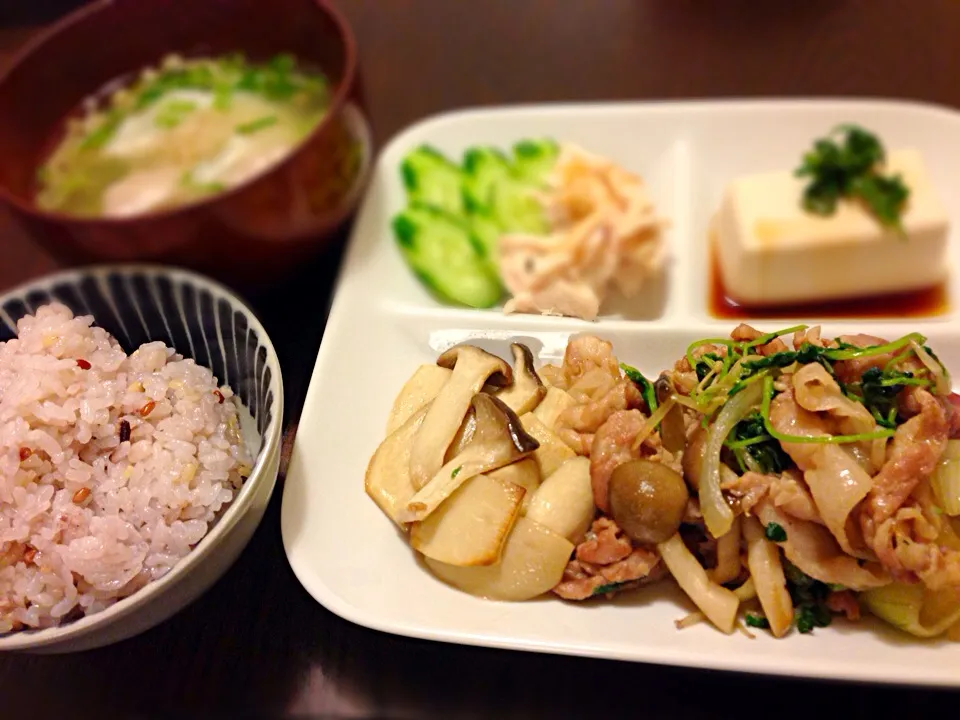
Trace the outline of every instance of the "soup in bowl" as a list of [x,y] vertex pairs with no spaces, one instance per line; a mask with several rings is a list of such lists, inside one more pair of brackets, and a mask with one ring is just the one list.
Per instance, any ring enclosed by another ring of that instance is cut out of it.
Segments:
[[63,261],[144,260],[167,262],[200,269],[231,283],[246,284],[278,278],[332,238],[353,211],[367,178],[372,148],[357,86],[354,41],[344,21],[324,0],[192,0],[189,13],[178,12],[167,0],[102,0],[67,17],[27,47],[0,80],[0,195],[27,232]]
[[281,161],[318,125],[329,104],[329,86],[322,74],[301,69],[292,55],[280,54],[263,64],[250,63],[240,54],[214,58],[184,59],[177,55],[169,55],[158,67],[144,69],[134,82],[90,96],[85,102],[82,114],[69,120],[65,135],[38,171],[37,205],[43,209],[79,215],[121,217],[183,205],[239,185]]

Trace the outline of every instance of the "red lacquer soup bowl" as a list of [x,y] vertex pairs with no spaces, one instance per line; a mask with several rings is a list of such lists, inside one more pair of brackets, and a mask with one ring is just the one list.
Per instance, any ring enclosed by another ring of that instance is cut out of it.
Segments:
[[[111,261],[158,261],[199,269],[235,285],[275,280],[330,241],[355,208],[367,178],[372,152],[369,129],[363,113],[356,67],[356,49],[352,33],[340,14],[323,0],[98,0],[63,19],[23,49],[0,80],[0,197],[31,236],[65,264]],[[109,83],[155,65],[172,52],[185,56],[215,56],[239,51],[255,62],[288,52],[305,65],[322,71],[331,84],[331,102],[325,118],[281,161],[239,185],[187,206],[126,217],[89,218],[48,211],[36,206],[37,173],[70,117],[87,97]]]

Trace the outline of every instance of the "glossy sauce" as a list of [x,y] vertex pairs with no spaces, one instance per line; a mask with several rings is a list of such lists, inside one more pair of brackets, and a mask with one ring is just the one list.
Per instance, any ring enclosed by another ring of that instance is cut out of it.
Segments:
[[946,315],[950,310],[948,281],[929,288],[917,291],[819,303],[770,306],[743,306],[730,296],[722,281],[715,243],[711,241],[709,245],[708,312],[713,318],[740,320],[761,317],[774,319],[779,318],[907,318],[928,317]]

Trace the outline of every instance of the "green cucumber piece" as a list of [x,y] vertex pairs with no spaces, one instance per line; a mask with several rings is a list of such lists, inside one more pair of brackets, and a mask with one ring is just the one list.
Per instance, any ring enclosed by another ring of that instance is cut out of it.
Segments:
[[467,150],[464,155],[463,164],[464,181],[463,194],[468,207],[488,207],[491,203],[493,187],[514,175],[509,158],[497,149],[488,147],[475,147]]
[[441,208],[420,203],[414,203],[394,217],[392,224],[397,243],[406,262],[425,286],[442,300],[477,308],[487,308],[496,305],[501,297],[501,286],[499,280],[489,267],[482,244],[473,234],[465,221]]
[[467,215],[466,220],[475,239],[481,244],[486,261],[491,270],[499,276],[499,251],[498,246],[500,238],[503,234],[503,229],[488,208],[475,208]]
[[546,234],[549,229],[542,206],[535,196],[536,188],[514,180],[507,180],[496,185],[493,189],[491,210],[494,218],[505,232],[521,232],[535,234]]
[[464,175],[461,169],[433,147],[428,145],[421,145],[406,155],[401,163],[401,175],[409,202],[433,206],[455,214],[464,210],[462,192]]
[[556,163],[559,152],[559,145],[553,139],[527,139],[516,143],[513,147],[514,165],[517,174],[524,180],[541,186]]

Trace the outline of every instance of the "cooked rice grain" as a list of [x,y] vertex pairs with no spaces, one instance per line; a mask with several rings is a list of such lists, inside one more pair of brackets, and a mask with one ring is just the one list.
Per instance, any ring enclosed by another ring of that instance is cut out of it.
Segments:
[[[99,611],[166,574],[205,534],[239,488],[252,462],[242,440],[235,401],[229,388],[217,386],[213,373],[158,342],[145,344],[129,357],[108,333],[92,325],[93,317],[75,317],[64,305],[52,304],[19,321],[17,339],[0,344],[0,632],[57,625],[62,619]],[[221,404],[217,391],[229,401]]]

